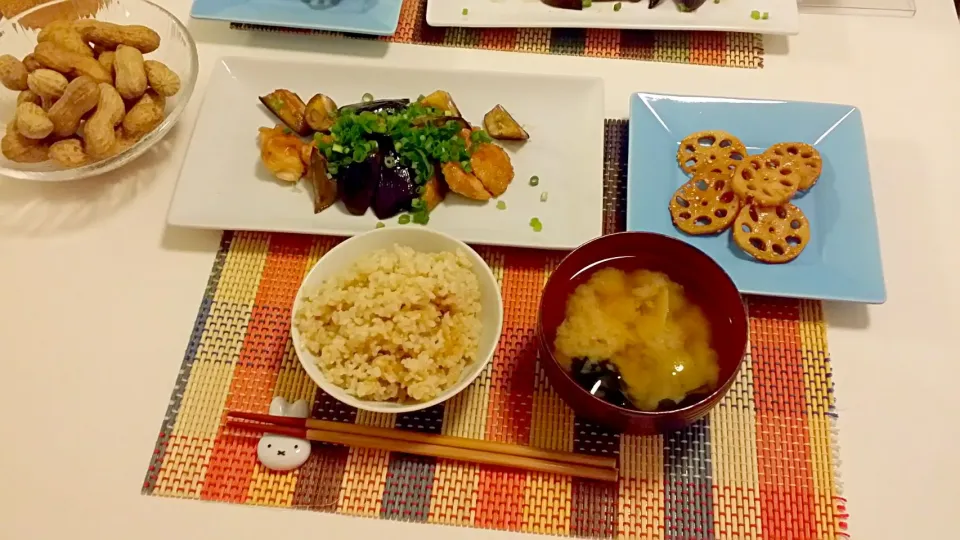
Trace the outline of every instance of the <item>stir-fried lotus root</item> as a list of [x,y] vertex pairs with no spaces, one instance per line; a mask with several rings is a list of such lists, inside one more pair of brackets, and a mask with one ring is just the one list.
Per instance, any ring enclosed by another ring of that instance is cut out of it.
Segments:
[[747,150],[741,141],[731,134],[723,131],[716,130],[693,133],[682,140],[678,150],[677,159],[681,169],[689,174],[706,165],[711,165],[717,162],[737,162],[747,157]]
[[777,156],[784,162],[790,162],[800,175],[800,182],[799,189],[804,191],[812,188],[819,178],[822,170],[822,159],[818,151],[809,144],[797,142],[787,142],[776,144],[768,148],[763,154],[769,157]]
[[776,206],[786,203],[791,200],[799,188],[800,184],[800,176],[793,164],[779,160],[776,156],[755,155],[747,157],[740,165],[734,174],[733,181],[733,188],[737,195],[743,199],[745,203],[751,203],[760,206]]
[[674,225],[683,232],[693,235],[715,234],[728,228],[737,216],[741,203],[733,191],[725,171],[710,171],[703,173],[698,173],[675,192],[669,203],[669,208]]
[[791,204],[766,208],[746,206],[741,210],[734,224],[732,233],[736,244],[746,252],[758,260],[768,263],[786,263],[796,258],[804,249],[810,240],[810,229],[808,220],[799,208]]

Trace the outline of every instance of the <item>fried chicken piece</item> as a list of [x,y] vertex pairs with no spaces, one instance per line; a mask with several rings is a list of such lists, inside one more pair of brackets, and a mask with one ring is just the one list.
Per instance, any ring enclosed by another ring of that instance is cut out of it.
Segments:
[[267,128],[263,127],[259,129],[259,141],[261,149],[261,159],[267,169],[271,171],[276,178],[288,182],[297,182],[304,174],[306,170],[305,157],[309,163],[310,150],[309,145],[305,144],[300,138],[278,126],[273,128]]
[[494,197],[498,197],[504,193],[514,178],[514,170],[508,154],[499,146],[491,143],[482,143],[475,147],[470,161],[473,173],[480,181],[486,190]]
[[470,199],[484,201],[488,200],[492,197],[477,177],[463,170],[459,163],[451,162],[442,164],[441,169],[444,179],[452,191]]
[[422,198],[426,202],[427,210],[431,211],[443,201],[449,188],[444,181],[435,174],[427,182],[424,187]]

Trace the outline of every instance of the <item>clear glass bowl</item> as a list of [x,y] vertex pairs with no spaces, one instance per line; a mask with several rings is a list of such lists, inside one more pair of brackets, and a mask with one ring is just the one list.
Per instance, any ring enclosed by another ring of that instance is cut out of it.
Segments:
[[[120,24],[137,24],[149,27],[160,35],[161,43],[156,51],[146,54],[145,58],[162,61],[181,78],[181,91],[166,100],[166,116],[160,125],[125,151],[100,161],[74,168],[65,168],[50,160],[40,163],[16,163],[0,155],[0,175],[19,179],[39,181],[64,181],[75,180],[111,171],[132,161],[165,136],[180,118],[194,90],[198,72],[197,46],[185,26],[173,15],[163,8],[146,0],[102,0],[94,19]],[[40,5],[0,24],[0,52],[22,58],[36,47],[38,31],[46,24],[56,19],[75,19],[78,13],[84,15],[91,3],[89,0],[58,0]],[[5,133],[8,124],[15,114],[17,92],[0,87],[0,134]]]

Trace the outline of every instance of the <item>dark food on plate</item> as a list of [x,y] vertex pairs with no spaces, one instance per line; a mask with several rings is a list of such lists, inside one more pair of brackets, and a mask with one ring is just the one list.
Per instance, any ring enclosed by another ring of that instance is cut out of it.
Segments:
[[740,208],[741,202],[732,189],[729,175],[724,171],[709,170],[695,174],[693,178],[678,189],[669,203],[670,212],[675,226],[683,232],[694,235],[719,233],[729,227],[736,217]]
[[[339,198],[350,214],[361,215],[371,208],[380,220],[410,211],[414,223],[426,224],[430,213],[450,191],[475,200],[488,200],[503,194],[514,178],[514,170],[509,155],[482,129],[473,127],[463,118],[451,95],[446,91],[438,90],[412,103],[409,99],[374,100],[368,93],[361,102],[339,107],[325,94],[317,94],[306,104],[291,90],[278,89],[260,99],[287,127],[260,128],[261,161],[279,179],[293,183],[306,176],[313,191],[315,214],[327,208]],[[489,115],[499,112],[494,125],[503,138],[526,140],[529,136],[502,107],[498,106]],[[314,133],[313,144],[305,143],[299,136]]]
[[359,114],[363,112],[395,114],[407,108],[410,103],[410,99],[390,99],[374,100],[367,94],[371,99],[348,105],[341,107],[338,112],[342,114],[350,112]]
[[484,116],[484,127],[492,138],[502,140],[529,140],[529,135],[503,107],[499,104]]
[[338,194],[338,183],[328,175],[326,159],[322,157],[316,147],[310,147],[310,159],[306,176],[312,188],[314,197],[314,212],[318,213],[332,205],[337,200]]
[[711,347],[711,326],[700,307],[689,300],[683,288],[664,274],[647,270],[626,271],[609,267],[594,272],[585,283],[579,285],[567,301],[564,320],[558,328],[554,345],[556,358],[578,383],[592,394],[615,405],[647,411],[670,409],[685,405],[691,398],[716,390],[719,374],[718,355]]
[[734,136],[722,131],[706,131],[692,134],[681,140],[676,158],[682,170],[693,173],[693,178],[675,191],[668,205],[675,227],[687,234],[700,235],[721,233],[733,224],[733,242],[756,260],[767,263],[786,263],[796,258],[804,250],[810,239],[809,222],[801,210],[789,203],[798,191],[807,191],[815,185],[822,170],[822,157],[812,145],[798,142],[776,143],[761,154],[748,156],[744,145]]
[[733,230],[734,241],[739,247],[760,261],[772,263],[787,262],[796,258],[808,243],[810,235],[809,222],[803,213],[794,205],[788,203],[781,206],[771,207],[760,207],[752,206],[744,207],[736,219]]
[[[589,7],[596,2],[602,2],[625,1],[633,3],[639,2],[639,0],[542,0],[545,4],[562,9],[579,10]],[[694,11],[704,4],[706,0],[675,0],[680,11]],[[662,0],[649,0],[648,8],[652,9],[662,3]]]

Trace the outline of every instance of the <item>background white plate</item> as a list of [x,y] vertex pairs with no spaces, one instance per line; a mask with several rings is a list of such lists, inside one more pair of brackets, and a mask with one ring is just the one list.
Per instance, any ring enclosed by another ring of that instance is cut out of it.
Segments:
[[[654,9],[648,9],[648,0],[638,2],[622,1],[620,11],[614,12],[614,2],[594,2],[592,6],[582,11],[577,11],[554,8],[538,0],[428,0],[426,15],[427,23],[433,26],[487,27],[586,28],[685,30],[711,30],[793,35],[799,32],[799,14],[796,0],[722,0],[717,4],[708,0],[694,13],[678,12],[673,0],[665,0]],[[770,13],[768,20],[754,20],[749,16],[753,10]]]
[[[508,208],[498,211],[495,199],[481,204],[452,194],[432,213],[429,226],[469,243],[562,249],[573,248],[602,233],[602,193],[604,94],[601,78],[445,70],[422,70],[359,67],[333,64],[289,63],[243,58],[222,58],[215,67],[168,214],[170,225],[205,228],[276,231],[349,236],[373,229],[378,221],[370,210],[363,216],[350,216],[340,202],[317,215],[313,213],[311,195],[302,182],[294,187],[275,180],[260,162],[256,131],[262,126],[272,126],[277,122],[257,98],[277,88],[290,88],[306,100],[316,92],[328,94],[340,105],[357,102],[367,91],[378,98],[412,98],[440,89],[449,90],[465,118],[475,125],[481,124],[484,113],[501,103],[531,134],[527,143],[506,143],[517,177],[501,198]],[[528,224],[536,216],[544,224],[541,233],[534,232]],[[532,175],[540,176],[539,186],[533,188],[527,183]],[[394,218],[383,221],[388,226],[400,226]],[[540,202],[541,192],[548,191],[548,202]]]

